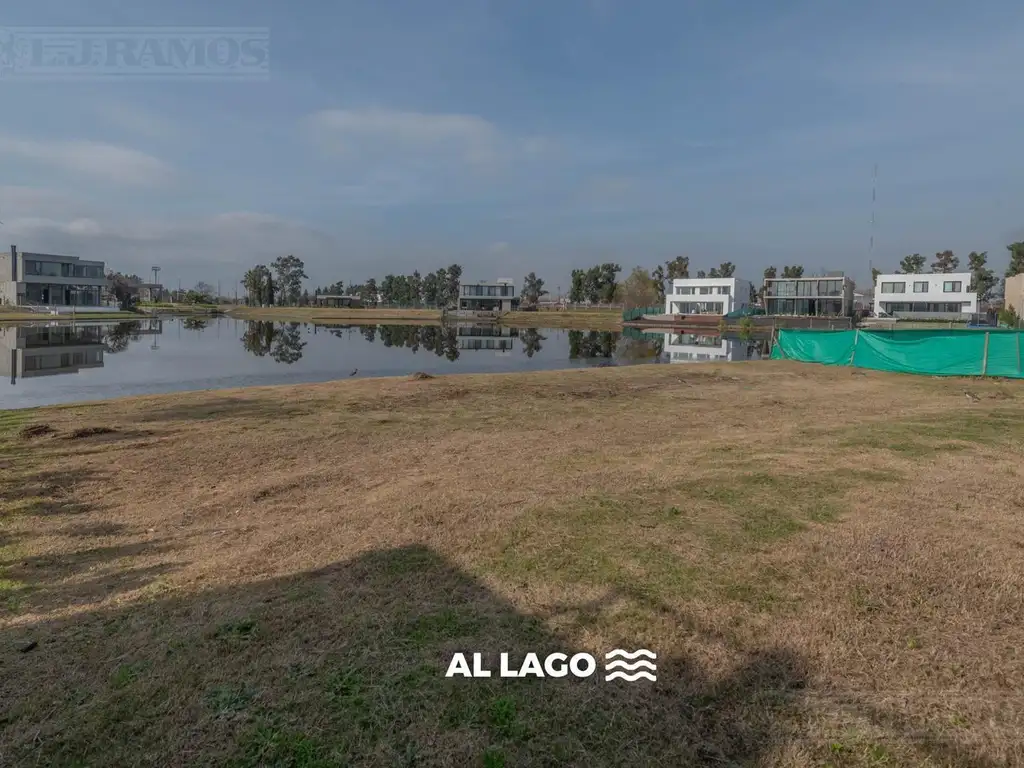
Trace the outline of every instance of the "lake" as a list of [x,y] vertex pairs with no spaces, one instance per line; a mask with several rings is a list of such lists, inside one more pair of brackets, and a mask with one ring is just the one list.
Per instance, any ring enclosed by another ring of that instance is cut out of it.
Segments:
[[73,325],[44,321],[0,328],[0,408],[18,408],[168,392],[325,381],[353,377],[405,376],[420,371],[431,374],[512,372],[594,366],[755,359],[767,355],[766,343],[709,335],[510,328],[473,324],[440,326],[382,325],[336,325],[237,320],[226,316],[206,319],[169,317],[122,322],[81,322]]

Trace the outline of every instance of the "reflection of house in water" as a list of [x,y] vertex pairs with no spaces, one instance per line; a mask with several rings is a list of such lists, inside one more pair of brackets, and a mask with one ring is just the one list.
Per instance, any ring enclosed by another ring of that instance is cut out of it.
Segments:
[[28,326],[0,328],[0,373],[9,377],[13,385],[19,376],[25,378],[68,373],[75,373],[81,369],[102,367],[104,363],[104,325],[62,325]]
[[459,325],[457,329],[458,343],[458,350],[478,351],[483,350],[493,351],[499,355],[506,355],[511,354],[515,341],[519,334],[518,329],[492,325]]
[[738,339],[732,339],[718,335],[709,335],[678,333],[666,333],[665,338],[665,352],[670,362],[735,361],[758,359],[757,344]]

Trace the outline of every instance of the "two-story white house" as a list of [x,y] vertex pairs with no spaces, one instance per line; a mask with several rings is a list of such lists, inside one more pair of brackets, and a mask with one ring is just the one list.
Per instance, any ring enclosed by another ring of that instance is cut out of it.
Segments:
[[895,318],[959,320],[967,319],[978,311],[977,293],[968,291],[971,281],[971,272],[958,273],[894,274],[880,274],[877,279],[874,292],[874,312],[877,317],[882,313]]
[[665,313],[671,315],[714,314],[724,315],[749,305],[751,287],[749,282],[738,278],[679,278],[672,280],[665,298]]

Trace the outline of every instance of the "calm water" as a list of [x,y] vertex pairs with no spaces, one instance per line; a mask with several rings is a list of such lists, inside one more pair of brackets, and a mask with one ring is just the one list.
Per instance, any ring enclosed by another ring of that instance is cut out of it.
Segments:
[[464,324],[443,327],[390,325],[348,326],[237,320],[223,317],[206,320],[172,318],[113,323],[80,323],[74,326],[43,322],[0,328],[0,408],[18,408],[152,393],[322,381],[353,377],[404,376],[419,371],[433,374],[541,370],[586,366],[756,359],[766,352],[758,342],[674,334],[635,334],[593,331],[504,328]]

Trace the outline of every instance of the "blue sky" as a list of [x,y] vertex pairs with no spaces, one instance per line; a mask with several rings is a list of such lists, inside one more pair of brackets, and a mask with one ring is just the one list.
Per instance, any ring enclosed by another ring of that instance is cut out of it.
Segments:
[[1004,0],[967,4],[945,0],[762,2],[746,0],[470,0],[284,3],[259,0],[152,2],[38,0],[5,10],[6,27],[144,26],[269,27],[271,59],[269,81],[31,82],[0,78],[4,118],[0,131],[0,231],[23,249],[104,258],[115,268],[143,273],[159,262],[166,284],[220,281],[228,293],[248,265],[290,252],[304,258],[313,285],[462,263],[468,278],[521,277],[532,269],[553,287],[567,287],[571,269],[613,259],[628,269],[688,254],[694,270],[733,260],[741,277],[757,280],[767,264],[803,264],[807,270],[842,269],[862,283],[868,277],[872,168],[878,164],[874,265],[889,270],[910,252],[987,250],[1000,272],[1006,262],[1005,244],[1024,237],[1021,132],[1024,116],[1024,5]]

